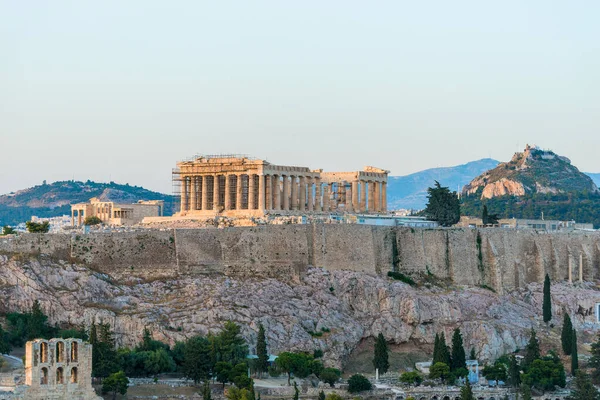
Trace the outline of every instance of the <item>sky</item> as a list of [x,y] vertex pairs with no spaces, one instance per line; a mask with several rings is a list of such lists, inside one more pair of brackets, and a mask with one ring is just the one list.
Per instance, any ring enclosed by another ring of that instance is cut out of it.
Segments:
[[570,158],[584,172],[600,172],[598,153],[600,143],[600,1],[399,1],[172,1],[0,0],[0,194],[43,183],[69,179],[124,182],[171,193],[171,171],[177,161],[198,154],[246,154],[278,164],[304,166],[332,171],[356,170],[372,165],[390,170],[392,175],[403,175],[429,168],[455,165],[487,157],[505,161],[529,142]]

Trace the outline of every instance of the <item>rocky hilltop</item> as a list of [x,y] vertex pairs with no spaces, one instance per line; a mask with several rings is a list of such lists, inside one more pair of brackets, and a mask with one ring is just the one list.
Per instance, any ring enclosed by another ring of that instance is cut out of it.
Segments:
[[598,188],[590,177],[581,172],[564,156],[560,156],[549,150],[543,150],[536,146],[532,147],[528,145],[523,152],[517,152],[509,162],[501,163],[495,168],[490,170],[475,178],[463,188],[463,195],[479,195],[483,199],[489,199],[506,195],[519,196],[529,195],[534,193],[551,194],[575,192],[587,192],[598,193]]

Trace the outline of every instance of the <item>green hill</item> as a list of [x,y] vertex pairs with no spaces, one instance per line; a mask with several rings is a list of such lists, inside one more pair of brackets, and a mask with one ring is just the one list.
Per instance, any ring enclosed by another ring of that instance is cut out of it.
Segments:
[[139,200],[165,200],[165,215],[172,215],[173,196],[151,191],[138,186],[123,185],[112,182],[108,183],[100,183],[89,181],[85,182],[77,181],[61,181],[50,184],[44,184],[5,195],[0,196],[0,226],[7,225],[14,225],[29,220],[33,214],[38,217],[52,217],[70,214],[70,204],[85,202],[96,196],[102,200],[120,203],[133,203]]

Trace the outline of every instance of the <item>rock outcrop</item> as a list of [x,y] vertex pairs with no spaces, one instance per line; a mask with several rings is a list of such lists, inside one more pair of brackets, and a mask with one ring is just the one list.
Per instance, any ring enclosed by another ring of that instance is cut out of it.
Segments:
[[[26,311],[37,298],[52,322],[88,326],[94,321],[110,322],[121,344],[133,345],[139,341],[144,327],[149,326],[157,339],[173,342],[194,335],[217,331],[227,319],[239,323],[249,343],[255,344],[259,321],[265,325],[271,351],[324,349],[326,364],[341,366],[362,339],[374,337],[381,331],[389,341],[400,344],[410,342],[430,351],[435,333],[444,330],[449,338],[454,328],[461,327],[465,341],[465,348],[476,347],[482,360],[525,346],[531,326],[541,330],[540,335],[551,342],[557,342],[557,335],[549,331],[541,321],[542,287],[537,282],[503,295],[479,287],[417,288],[371,273],[351,271],[332,271],[311,267],[296,281],[259,276],[237,278],[220,274],[182,275],[145,280],[133,277],[117,279],[81,264],[44,255],[0,255],[0,311]],[[594,307],[600,300],[600,294],[592,284],[553,284],[553,310],[556,322],[562,320],[563,309],[571,314],[576,327],[592,333],[598,329]]]
[[482,198],[488,199],[505,195],[520,196],[535,193],[594,192],[598,192],[598,188],[590,177],[579,171],[568,158],[557,155],[553,152],[534,147],[528,145],[524,151],[516,153],[508,163],[501,163],[495,168],[490,170],[475,178],[463,188],[463,195],[469,195],[478,194]]

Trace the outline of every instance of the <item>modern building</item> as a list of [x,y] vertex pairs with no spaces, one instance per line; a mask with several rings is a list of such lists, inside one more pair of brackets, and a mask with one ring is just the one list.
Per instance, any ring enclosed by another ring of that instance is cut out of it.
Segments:
[[[565,221],[536,219],[520,219],[513,218],[509,219],[499,219],[497,224],[494,226],[509,229],[529,229],[545,231],[574,230],[593,230],[593,224],[583,223],[577,223],[574,221]],[[475,217],[462,216],[457,226],[468,227],[484,227],[482,219]]]
[[71,216],[72,226],[83,226],[86,217],[92,216],[96,216],[104,223],[108,225],[133,225],[141,222],[146,217],[158,217],[163,216],[164,208],[164,201],[160,200],[155,200],[145,201],[141,200],[136,203],[128,204],[119,204],[108,201],[102,201],[97,198],[92,198],[89,203],[82,203],[71,205]]
[[389,171],[373,167],[366,167],[362,170],[349,172],[325,172],[321,169],[310,169],[306,167],[276,165],[263,160],[237,155],[220,155],[216,156],[198,156],[177,163],[177,168],[173,170],[173,179],[178,188],[180,199],[180,210],[177,216],[211,216],[220,215],[236,217],[249,216],[262,216],[267,214],[284,215],[294,215],[338,212],[343,213],[382,213],[387,211],[386,191],[387,181]]

